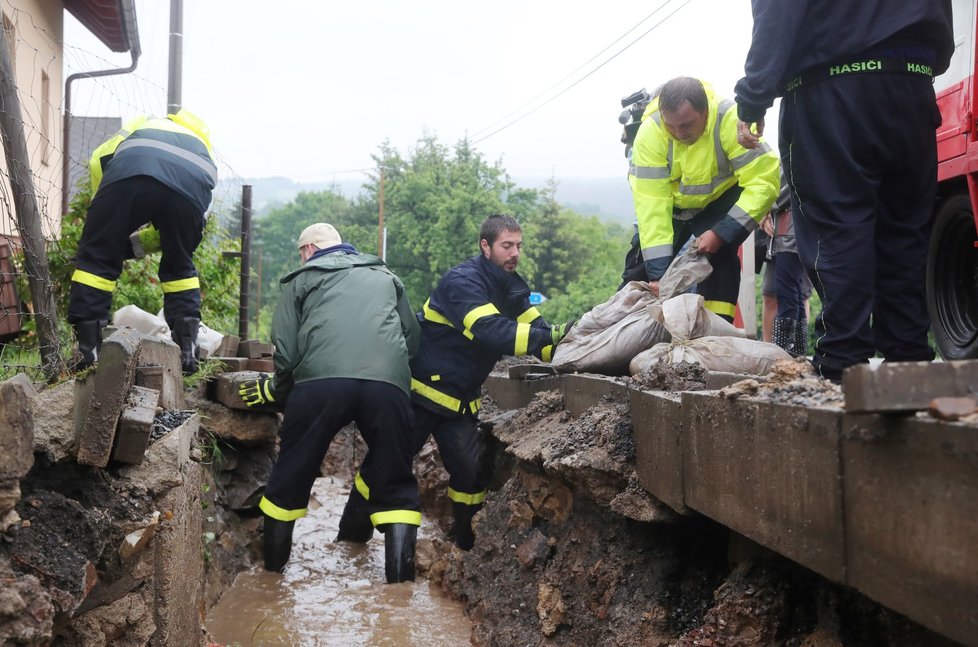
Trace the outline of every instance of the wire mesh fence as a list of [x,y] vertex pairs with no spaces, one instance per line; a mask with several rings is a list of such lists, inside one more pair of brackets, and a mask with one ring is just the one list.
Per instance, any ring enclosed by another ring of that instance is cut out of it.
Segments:
[[[22,371],[35,381],[58,379],[42,359],[50,347],[41,348],[38,321],[43,302],[54,302],[52,315],[57,355],[70,367],[74,341],[65,310],[74,256],[91,193],[88,168],[91,151],[136,115],[162,116],[166,110],[166,89],[135,72],[92,78],[76,78],[70,85],[70,114],[65,114],[65,80],[73,72],[111,69],[119,66],[100,55],[62,42],[59,19],[48,10],[26,11],[4,4],[2,32],[3,59],[9,64],[8,92],[0,97],[4,158],[0,163],[0,380]],[[204,240],[195,256],[201,283],[204,323],[221,332],[233,332],[237,320],[239,259],[224,252],[237,251],[240,237],[240,206],[243,181],[223,158],[219,136],[212,141],[221,179],[213,193]],[[112,309],[131,303],[155,315],[163,301],[155,274],[158,255],[126,263],[117,286]]]

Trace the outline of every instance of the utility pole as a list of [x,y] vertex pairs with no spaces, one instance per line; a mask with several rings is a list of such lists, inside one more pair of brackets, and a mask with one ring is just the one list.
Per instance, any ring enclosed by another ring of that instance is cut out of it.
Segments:
[[380,166],[379,198],[379,214],[378,237],[378,257],[386,261],[385,256],[384,211],[384,187],[385,182],[384,167]]
[[22,117],[5,30],[0,29],[0,103],[4,108],[0,113],[0,132],[13,196],[17,222],[24,250],[24,259],[36,320],[39,348],[45,375],[51,382],[67,371],[60,354],[57,315],[39,211],[32,178]]
[[182,107],[182,65],[183,43],[183,0],[170,0],[169,64],[168,73],[167,106],[167,114],[176,114]]

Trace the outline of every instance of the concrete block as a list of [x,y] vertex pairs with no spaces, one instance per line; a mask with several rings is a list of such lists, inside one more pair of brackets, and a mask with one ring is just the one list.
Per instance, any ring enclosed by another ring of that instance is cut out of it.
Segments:
[[149,440],[160,399],[160,391],[135,385],[130,389],[126,402],[125,407],[121,413],[115,443],[112,453],[112,460],[130,464],[138,464],[142,462]]
[[214,355],[220,357],[237,357],[240,340],[239,336],[231,335],[225,335],[222,339]]
[[[181,410],[186,408],[183,387],[183,379],[179,346],[170,340],[149,336],[144,336],[140,339],[137,362],[137,367],[160,367],[160,372],[144,372],[142,379],[137,373],[137,385],[160,390],[160,406],[168,410]],[[150,382],[141,382],[148,378]]]
[[270,359],[249,359],[247,365],[247,370],[252,371],[256,371],[268,373],[274,373],[275,370],[274,361]]
[[645,489],[661,501],[680,513],[690,513],[684,502],[683,484],[681,396],[676,393],[650,392],[633,389],[629,391],[631,417],[636,447],[636,471],[640,482]]
[[500,374],[491,374],[484,385],[487,392],[494,402],[502,409],[517,409],[527,406],[536,394],[548,390],[556,390],[561,388],[561,377],[555,376],[529,380],[513,379]]
[[32,397],[33,387],[28,383],[26,387],[20,380],[14,378],[0,383],[0,482],[9,481],[18,481],[27,474],[33,464],[33,401]]
[[931,400],[938,397],[971,395],[974,384],[978,384],[978,359],[965,361],[884,363],[874,368],[867,364],[854,366],[846,370],[843,375],[843,388],[846,410],[851,413],[870,412],[892,412],[926,410]]
[[184,483],[185,468],[190,462],[190,447],[200,428],[200,416],[194,414],[177,427],[171,430],[160,438],[150,443],[140,464],[121,467],[118,472],[121,477],[138,484],[154,495],[163,493]]
[[234,372],[247,370],[249,359],[235,356],[215,356],[208,359],[212,362],[220,363],[224,372]]
[[842,444],[848,572],[847,583],[875,600],[944,635],[970,645],[978,645],[978,459],[978,434],[973,426],[916,418],[862,415],[845,417]]
[[683,440],[683,479],[685,504],[759,543],[838,583],[845,580],[845,562],[840,447],[842,412],[766,402],[726,399],[710,393],[686,392],[682,394]]
[[278,411],[277,407],[248,407],[239,394],[239,388],[243,383],[256,380],[260,377],[260,373],[255,371],[240,371],[218,374],[213,381],[213,399],[231,409],[243,411]]
[[618,403],[625,403],[629,402],[628,388],[621,382],[614,378],[597,375],[569,374],[563,376],[562,387],[564,393],[565,407],[573,416],[578,417],[586,410],[599,404]]
[[239,343],[237,351],[238,356],[254,359],[271,358],[274,353],[274,346],[270,343],[257,340],[246,340]]
[[138,349],[142,337],[135,329],[119,329],[103,341],[94,375],[94,386],[88,408],[82,413],[84,420],[78,440],[79,444],[77,458],[78,463],[105,468],[110,458],[117,424],[130,388],[134,384]]

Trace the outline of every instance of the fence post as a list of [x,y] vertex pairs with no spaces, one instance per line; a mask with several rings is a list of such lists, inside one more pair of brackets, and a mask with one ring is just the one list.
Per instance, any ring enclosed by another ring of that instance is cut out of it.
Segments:
[[39,349],[45,375],[50,380],[56,379],[67,370],[61,357],[57,315],[52,282],[50,276],[40,217],[32,179],[27,147],[22,125],[22,114],[13,73],[6,33],[0,28],[0,132],[13,195],[17,222],[25,254],[25,268],[27,273],[35,315]]

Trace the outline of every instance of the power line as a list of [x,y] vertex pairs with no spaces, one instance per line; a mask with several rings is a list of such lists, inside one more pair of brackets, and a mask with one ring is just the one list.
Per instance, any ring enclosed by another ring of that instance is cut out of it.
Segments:
[[569,73],[544,90],[521,105],[509,113],[498,119],[472,134],[472,137],[476,137],[516,114],[541,97],[545,95],[565,81],[570,78],[639,27],[671,2],[671,0],[665,0],[663,3],[633,26],[586,61]]
[[484,136],[471,142],[473,144],[477,144],[485,140],[519,122],[550,103],[564,94],[579,84],[616,58],[650,33],[663,24],[670,18],[693,0],[685,0],[680,6],[666,16],[661,20],[613,55],[579,79],[549,99],[513,120]]

